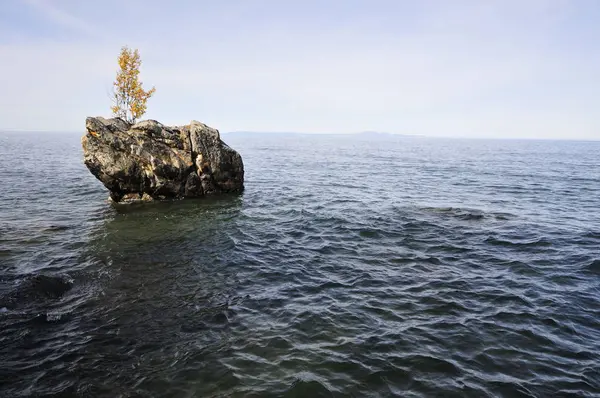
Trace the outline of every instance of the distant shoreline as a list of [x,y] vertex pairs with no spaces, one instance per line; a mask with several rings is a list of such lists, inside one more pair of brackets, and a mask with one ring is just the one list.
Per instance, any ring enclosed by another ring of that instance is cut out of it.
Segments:
[[[573,139],[557,138],[538,138],[526,137],[522,138],[508,137],[476,137],[454,136],[442,136],[395,133],[373,132],[325,133],[291,132],[281,132],[235,131],[221,131],[220,133],[226,135],[278,135],[301,136],[345,136],[371,138],[408,138],[431,139],[467,140],[488,141],[539,141],[582,142],[600,142],[600,137],[597,139],[589,139],[577,138]],[[0,134],[36,134],[40,133],[47,134],[75,134],[84,135],[83,131],[67,131],[23,130],[0,129]]]

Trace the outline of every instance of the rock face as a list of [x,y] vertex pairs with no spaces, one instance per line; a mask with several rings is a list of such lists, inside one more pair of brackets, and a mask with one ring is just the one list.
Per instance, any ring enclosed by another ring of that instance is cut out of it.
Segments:
[[189,125],[173,127],[165,126],[155,120],[145,120],[132,125],[118,118],[106,119],[99,117],[87,117],[86,122],[86,134],[82,139],[85,164],[93,175],[100,180],[110,192],[110,198],[115,202],[145,201],[147,200],[189,198],[231,192],[239,192],[243,191],[244,170],[241,155],[221,141],[218,130],[193,120]]

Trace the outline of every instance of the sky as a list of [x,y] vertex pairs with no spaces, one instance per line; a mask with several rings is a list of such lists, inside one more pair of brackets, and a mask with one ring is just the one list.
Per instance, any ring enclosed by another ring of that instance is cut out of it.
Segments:
[[369,131],[436,136],[500,138],[600,139],[600,1],[596,0],[240,0],[203,1],[163,0],[0,0],[0,130],[84,131],[85,116],[110,116],[110,93],[117,68],[116,58],[123,45],[139,49],[142,59],[141,77],[145,88],[157,87],[144,117],[170,124],[185,124],[194,118],[223,131],[350,133]]

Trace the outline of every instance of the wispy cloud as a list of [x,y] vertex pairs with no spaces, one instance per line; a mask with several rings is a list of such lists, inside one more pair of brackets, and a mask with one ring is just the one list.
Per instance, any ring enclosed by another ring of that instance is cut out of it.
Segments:
[[56,6],[49,0],[23,0],[27,5],[40,14],[48,20],[57,25],[75,32],[92,37],[101,37],[102,33],[87,21],[76,16]]

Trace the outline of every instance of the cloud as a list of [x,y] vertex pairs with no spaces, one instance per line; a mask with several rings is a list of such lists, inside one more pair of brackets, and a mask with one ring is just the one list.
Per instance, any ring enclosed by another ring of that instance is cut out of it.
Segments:
[[103,33],[88,22],[90,21],[75,16],[55,6],[48,0],[23,0],[27,5],[47,19],[57,25],[75,32],[92,37],[101,37]]

